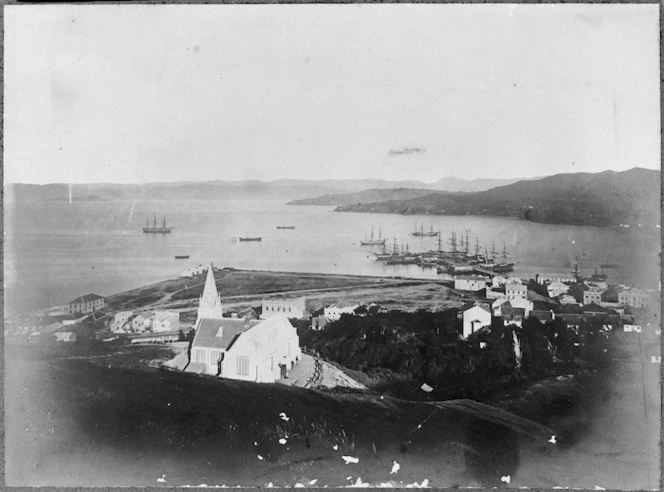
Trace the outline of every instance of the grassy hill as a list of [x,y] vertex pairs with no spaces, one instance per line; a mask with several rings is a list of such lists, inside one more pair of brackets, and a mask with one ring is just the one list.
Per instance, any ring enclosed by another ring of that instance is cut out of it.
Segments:
[[640,223],[649,226],[659,225],[660,189],[660,171],[636,168],[625,172],[616,172],[560,174],[536,180],[521,181],[513,184],[475,193],[432,193],[410,199],[340,206],[336,210],[381,213],[463,215],[514,216],[537,222],[605,226],[624,224],[636,225]]
[[[292,486],[296,483],[337,486],[360,482],[401,486],[428,479],[431,486],[500,485],[500,476],[513,473],[518,466],[519,440],[511,426],[499,425],[462,408],[434,408],[426,402],[414,403],[375,394],[338,394],[274,385],[247,383],[154,369],[127,369],[125,360],[115,360],[111,348],[85,350],[57,345],[57,354],[37,347],[7,347],[5,384],[7,428],[6,433],[6,481],[11,485],[100,486],[163,485],[215,485]],[[144,362],[157,356],[162,347],[131,347]],[[536,441],[536,446],[546,445],[545,437],[526,434],[525,442]],[[400,472],[391,475],[394,460],[400,464]],[[344,456],[357,458],[358,462],[346,464]]]

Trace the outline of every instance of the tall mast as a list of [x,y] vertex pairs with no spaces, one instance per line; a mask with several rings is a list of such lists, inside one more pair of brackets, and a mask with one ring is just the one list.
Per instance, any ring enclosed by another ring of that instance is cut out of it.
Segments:
[[154,216],[153,222],[153,226],[156,230],[156,213]]
[[475,256],[478,256],[479,252],[479,238],[476,238],[475,251]]
[[165,215],[164,213],[163,224],[163,228],[166,229],[166,220]]

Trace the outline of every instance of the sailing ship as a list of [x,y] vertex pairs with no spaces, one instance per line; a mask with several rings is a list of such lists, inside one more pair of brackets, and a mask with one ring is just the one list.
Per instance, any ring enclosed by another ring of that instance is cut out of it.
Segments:
[[374,230],[372,225],[370,238],[365,237],[364,241],[360,241],[360,245],[364,246],[371,245],[385,245],[386,239],[382,236],[382,232],[380,226],[379,229],[378,237],[376,240],[374,237]]
[[166,218],[164,214],[163,223],[162,227],[157,227],[156,216],[155,214],[153,221],[153,225],[151,228],[149,224],[149,219],[146,219],[146,227],[142,228],[144,233],[162,233],[160,234],[169,233],[172,231],[173,227],[166,227]]
[[439,231],[434,231],[433,228],[432,224],[430,230],[431,231],[425,232],[423,228],[423,224],[421,224],[420,230],[415,230],[415,231],[411,233],[411,235],[419,237],[430,237],[437,236],[439,235]]

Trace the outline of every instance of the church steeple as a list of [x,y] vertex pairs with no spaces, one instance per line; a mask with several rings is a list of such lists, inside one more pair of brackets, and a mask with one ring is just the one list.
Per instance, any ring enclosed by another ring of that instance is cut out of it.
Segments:
[[213,273],[213,267],[211,263],[208,271],[203,292],[199,300],[199,305],[196,325],[197,327],[202,318],[214,319],[222,319],[222,309],[221,300],[217,290]]

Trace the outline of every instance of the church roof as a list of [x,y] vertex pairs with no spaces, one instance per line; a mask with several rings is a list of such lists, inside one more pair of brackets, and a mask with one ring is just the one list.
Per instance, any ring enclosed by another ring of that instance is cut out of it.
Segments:
[[[232,318],[215,319],[204,318],[200,322],[196,330],[196,334],[193,342],[192,347],[200,347],[224,349],[228,349],[238,335],[251,326],[246,324],[244,319]],[[217,336],[220,328],[222,328],[221,332],[221,336]]]

